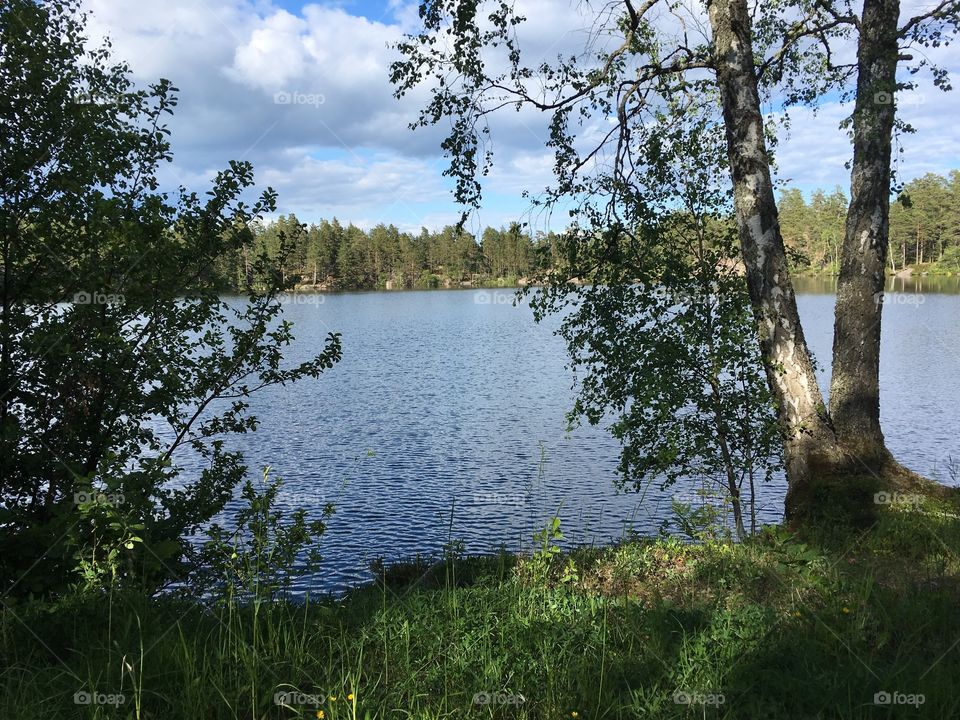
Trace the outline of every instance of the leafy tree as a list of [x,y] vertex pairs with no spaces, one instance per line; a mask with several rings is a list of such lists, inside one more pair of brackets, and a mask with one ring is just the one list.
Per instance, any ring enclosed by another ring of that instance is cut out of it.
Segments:
[[817,263],[811,259],[812,242],[811,221],[809,209],[801,191],[796,188],[788,188],[782,191],[778,203],[780,225],[786,248],[796,266],[804,269],[816,267]]
[[[957,2],[943,2],[899,26],[899,4],[893,0],[866,0],[859,15],[847,2],[749,3],[745,0],[714,0],[707,5],[710,36],[689,30],[703,26],[702,18],[679,4],[650,0],[637,7],[629,0],[598,12],[589,38],[618,38],[608,46],[587,48],[585,53],[525,65],[515,28],[526,20],[509,5],[436,0],[420,3],[422,30],[398,43],[404,58],[391,66],[397,97],[426,82],[432,94],[415,127],[451,119],[451,131],[444,143],[458,200],[470,207],[480,205],[482,179],[493,161],[483,142],[489,133],[488,116],[505,108],[534,108],[550,115],[549,147],[555,152],[555,182],[541,200],[551,205],[563,200],[590,237],[617,226],[623,208],[650,201],[638,180],[659,166],[662,138],[670,138],[690,109],[710,109],[727,134],[727,158],[742,260],[770,391],[778,409],[788,480],[787,512],[794,515],[811,496],[812,483],[821,475],[864,470],[903,474],[886,449],[879,427],[878,357],[883,270],[886,259],[891,139],[893,135],[897,62],[913,60],[901,51],[913,44],[939,46],[957,29]],[[800,323],[771,181],[770,152],[760,98],[777,93],[788,105],[813,104],[830,89],[854,98],[851,199],[840,256],[830,415],[826,409]],[[837,42],[857,39],[857,63],[836,64]],[[943,69],[931,67],[937,85],[948,87]],[[845,89],[853,75],[858,81],[852,93]],[[926,54],[912,68],[930,65]]]
[[902,265],[912,264],[921,265],[942,260],[947,248],[956,243],[956,215],[947,178],[929,173],[906,184],[900,193],[899,202],[891,212],[891,241],[894,253],[899,249],[902,259]]
[[[890,208],[888,264],[890,272],[895,273],[913,265],[925,264],[924,270],[951,272],[950,265],[943,260],[960,245],[960,171],[951,171],[947,177],[930,173],[906,183],[900,190],[897,201]],[[794,254],[794,267],[815,272],[835,272],[838,267],[838,251],[843,240],[847,201],[839,187],[828,195],[822,190],[813,191],[809,206],[798,188],[787,188],[782,191],[778,202],[780,225],[788,251]]]
[[[570,420],[612,421],[611,432],[623,445],[619,467],[622,483],[639,490],[650,481],[669,487],[682,477],[694,477],[719,486],[732,503],[734,528],[740,539],[746,536],[745,508],[749,513],[751,532],[756,526],[754,493],[757,481],[768,480],[780,466],[780,442],[772,400],[766,386],[745,285],[737,267],[736,230],[727,213],[730,194],[716,183],[724,151],[722,135],[714,124],[687,122],[688,127],[661,144],[657,176],[635,181],[656,183],[660,191],[683,199],[683,206],[622,203],[620,221],[601,232],[585,230],[582,238],[567,241],[568,262],[557,267],[562,278],[589,277],[592,282],[570,289],[566,283],[552,282],[532,303],[539,319],[549,312],[564,312],[560,333],[566,339],[575,370],[580,374],[579,392]],[[695,167],[687,157],[697,157]]]
[[[0,593],[55,593],[74,581],[105,579],[154,588],[183,575],[191,553],[186,537],[222,509],[246,471],[241,454],[227,450],[223,438],[257,428],[246,401],[258,389],[317,376],[340,358],[339,336],[331,335],[316,358],[287,367],[281,351],[292,339],[292,326],[282,319],[277,298],[285,255],[283,234],[278,232],[276,254],[248,254],[249,274],[261,284],[248,287],[248,302],[234,303],[219,298],[218,261],[253,245],[252,223],[275,208],[275,193],[268,189],[250,206],[240,198],[253,182],[251,165],[232,161],[203,197],[183,189],[173,194],[158,192],[157,167],[171,157],[163,118],[175,105],[175,89],[164,79],[146,89],[135,89],[124,64],[112,62],[108,47],[89,49],[82,35],[84,19],[75,0],[12,0],[0,6],[0,134],[0,515]],[[178,463],[185,451],[201,456],[204,466],[198,476],[184,476]]]
[[487,265],[490,269],[494,277],[500,278],[506,276],[507,261],[505,252],[503,234],[500,230],[489,227],[484,230],[482,235],[481,242],[482,251]]

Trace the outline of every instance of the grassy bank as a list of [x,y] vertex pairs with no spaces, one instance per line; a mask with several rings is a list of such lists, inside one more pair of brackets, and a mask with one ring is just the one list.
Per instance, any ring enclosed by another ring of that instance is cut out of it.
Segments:
[[960,509],[956,500],[916,495],[885,504],[862,503],[853,510],[838,503],[816,528],[794,533],[771,527],[746,544],[686,544],[674,539],[640,540],[610,548],[541,554],[533,559],[451,557],[439,564],[412,563],[387,569],[379,581],[335,602],[206,607],[169,600],[145,600],[118,595],[74,600],[55,606],[15,606],[4,609],[0,626],[3,718],[232,718],[596,718],[657,717],[800,718],[959,717],[960,631]]

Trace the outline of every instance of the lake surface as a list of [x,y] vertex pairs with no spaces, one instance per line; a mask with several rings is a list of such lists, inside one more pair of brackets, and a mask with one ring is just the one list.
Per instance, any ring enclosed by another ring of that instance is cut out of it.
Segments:
[[[251,404],[263,424],[257,432],[238,439],[253,472],[267,464],[286,481],[282,503],[319,509],[329,500],[338,507],[323,542],[324,572],[300,581],[298,590],[340,590],[370,578],[367,567],[374,558],[389,560],[439,552],[448,540],[462,540],[468,553],[530,548],[532,535],[558,509],[568,543],[607,543],[631,531],[652,535],[671,514],[671,497],[687,488],[648,487],[643,494],[616,490],[618,446],[601,427],[580,427],[567,433],[565,416],[575,397],[564,344],[554,333],[556,317],[538,326],[527,304],[514,306],[511,289],[331,294],[291,297],[284,315],[295,323],[297,340],[287,356],[296,361],[320,350],[327,332],[342,332],[344,360],[318,379],[260,393]],[[890,448],[907,466],[947,482],[949,460],[960,456],[960,278],[892,280],[884,309],[881,369],[883,424]],[[809,344],[822,366],[818,373],[822,388],[828,386],[834,301],[832,281],[800,279],[797,283],[800,311]],[[759,489],[760,520],[779,521],[785,487],[782,478]]]

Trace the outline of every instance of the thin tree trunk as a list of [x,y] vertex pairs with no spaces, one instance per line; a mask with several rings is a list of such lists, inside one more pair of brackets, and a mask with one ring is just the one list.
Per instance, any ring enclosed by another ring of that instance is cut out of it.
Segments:
[[862,13],[858,53],[858,81],[853,123],[854,147],[851,181],[851,200],[847,216],[836,299],[830,403],[830,413],[839,442],[862,461],[882,463],[889,457],[880,425],[879,372],[882,301],[889,240],[889,214],[891,147],[898,52],[897,25],[899,17],[899,0],[865,0]]
[[734,192],[734,204],[751,302],[759,327],[760,345],[769,384],[778,408],[778,417],[783,435],[788,488],[786,504],[787,516],[794,515],[811,481],[821,466],[833,467],[840,457],[833,433],[826,418],[825,407],[802,330],[779,225],[766,148],[752,47],[750,14],[746,0],[716,0],[709,5],[709,16],[713,34],[717,78],[722,102]]
[[710,382],[713,394],[714,408],[714,419],[718,442],[724,467],[725,477],[728,492],[732,502],[735,529],[738,540],[743,541],[747,538],[743,520],[740,488],[737,483],[735,465],[729,446],[725,429],[725,424],[722,417],[721,398],[718,378],[711,377]]

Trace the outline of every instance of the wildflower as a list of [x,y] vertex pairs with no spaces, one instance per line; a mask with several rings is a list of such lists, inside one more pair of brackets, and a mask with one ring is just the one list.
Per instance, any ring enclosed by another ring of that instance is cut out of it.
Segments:
[[317,710],[316,713],[316,718],[319,720],[323,720],[325,717],[325,712],[322,710]]
[[801,612],[798,610],[793,613],[794,616],[799,618],[800,616],[801,618]]
[[354,699],[354,695],[353,693],[349,693],[346,697],[347,700],[349,701],[353,701]]
[[336,702],[337,698],[337,696],[335,695],[331,695],[330,694],[329,699],[332,702]]
[[848,607],[843,607],[842,609],[842,613],[845,614],[849,614],[850,611]]
[[572,711],[571,713],[571,717],[573,718],[577,718],[579,715],[580,714],[576,711]]

